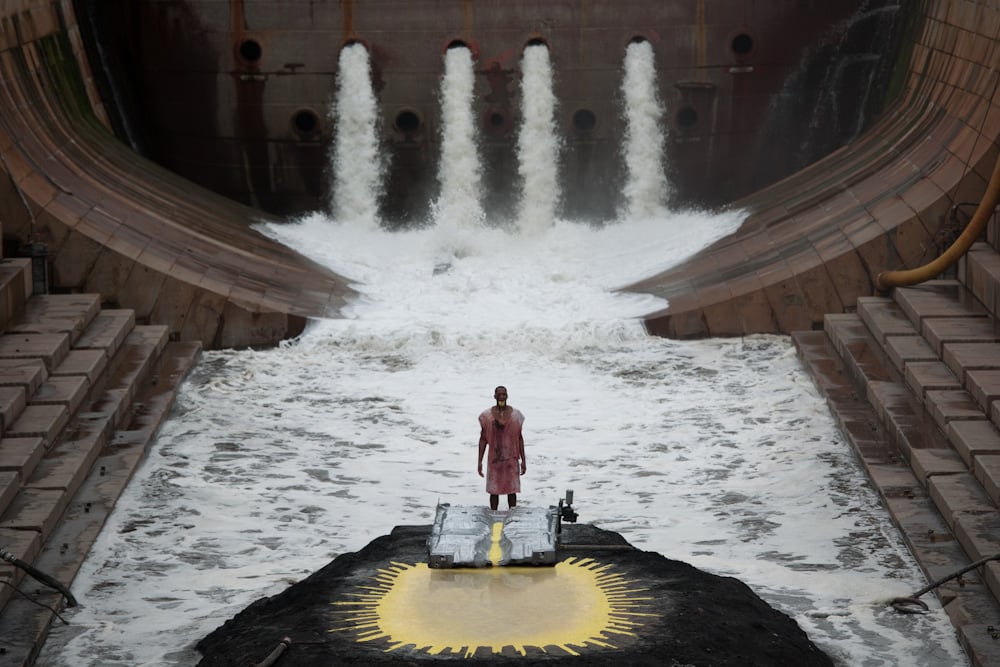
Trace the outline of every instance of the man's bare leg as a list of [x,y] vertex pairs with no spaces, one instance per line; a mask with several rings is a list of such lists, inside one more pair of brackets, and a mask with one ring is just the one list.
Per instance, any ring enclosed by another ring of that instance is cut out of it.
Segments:
[[516,494],[507,494],[508,508],[514,508],[517,503]]
[[495,494],[491,494],[489,498],[490,505],[490,509],[494,511],[498,509],[499,499],[499,495]]

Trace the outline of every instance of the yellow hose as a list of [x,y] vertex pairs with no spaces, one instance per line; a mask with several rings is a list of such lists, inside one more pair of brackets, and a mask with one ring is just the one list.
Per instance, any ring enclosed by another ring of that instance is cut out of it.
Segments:
[[920,267],[912,269],[882,272],[876,276],[876,287],[880,290],[887,290],[891,288],[912,285],[934,278],[948,268],[967,252],[975,240],[979,238],[989,218],[1000,200],[1000,157],[999,155],[986,191],[975,213],[963,232],[947,250],[934,260]]

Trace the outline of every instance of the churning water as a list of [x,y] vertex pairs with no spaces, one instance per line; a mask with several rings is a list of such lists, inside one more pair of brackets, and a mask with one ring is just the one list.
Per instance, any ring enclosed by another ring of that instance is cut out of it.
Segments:
[[[918,591],[925,582],[785,336],[682,342],[649,337],[638,318],[665,305],[651,296],[618,292],[614,289],[664,269],[739,228],[741,215],[664,212],[592,227],[563,220],[536,220],[529,233],[441,222],[420,230],[386,233],[360,216],[341,218],[317,214],[262,231],[350,278],[360,294],[339,319],[315,320],[300,338],[268,351],[207,351],[179,394],[177,406],[96,543],[73,588],[82,605],[65,613],[71,625],[56,627],[39,664],[59,666],[191,665],[198,661],[193,644],[254,600],[274,593],[400,524],[430,524],[438,501],[467,506],[486,502],[483,481],[476,475],[478,413],[491,403],[494,385],[507,385],[511,403],[524,412],[527,464],[520,504],[547,507],[572,488],[581,520],[620,532],[635,545],[745,582],[773,606],[794,618],[815,642],[845,667],[966,665],[951,624],[938,606],[925,616],[900,616],[885,606],[888,599]],[[557,193],[538,191],[538,201],[555,202]]]

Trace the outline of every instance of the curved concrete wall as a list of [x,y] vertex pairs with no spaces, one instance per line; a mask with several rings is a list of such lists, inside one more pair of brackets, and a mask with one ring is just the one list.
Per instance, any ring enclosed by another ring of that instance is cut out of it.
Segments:
[[853,311],[858,297],[874,294],[874,279],[880,271],[919,266],[936,256],[935,238],[953,205],[980,200],[998,154],[997,138],[1000,133],[1000,6],[986,0],[924,0],[920,5],[905,68],[905,91],[871,131],[828,157],[782,181],[733,204],[750,213],[741,230],[675,268],[626,289],[654,293],[669,300],[667,309],[646,318],[651,333],[678,338],[738,335],[759,332],[789,332],[821,327],[823,314]]
[[[47,244],[54,269],[54,285],[60,290],[99,292],[107,305],[134,309],[139,320],[168,324],[175,338],[200,341],[207,347],[272,344],[299,331],[305,317],[335,315],[349,291],[343,279],[259,235],[247,223],[263,214],[206,192],[137,156],[110,135],[92,88],[70,0],[25,0],[3,3],[0,14],[0,208],[5,237]],[[905,71],[905,91],[872,131],[811,167],[736,203],[751,213],[742,229],[677,268],[631,287],[668,298],[669,308],[648,318],[650,332],[677,338],[801,330],[818,326],[824,313],[851,311],[858,296],[872,294],[874,276],[882,270],[913,266],[929,258],[940,222],[956,202],[978,201],[997,154],[998,92],[1000,9],[985,0],[926,0],[921,3]]]
[[134,309],[138,321],[168,324],[173,338],[200,341],[207,347],[270,345],[301,332],[305,318],[336,314],[350,290],[343,279],[256,232],[250,224],[266,215],[208,192],[137,156],[112,136],[92,86],[70,0],[21,0],[0,6],[0,196],[0,216],[5,240],[42,244],[48,249],[54,290],[100,293],[106,306]]

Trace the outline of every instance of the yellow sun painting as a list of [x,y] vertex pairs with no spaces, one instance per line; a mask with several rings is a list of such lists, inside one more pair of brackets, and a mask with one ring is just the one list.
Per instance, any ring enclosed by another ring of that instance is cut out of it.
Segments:
[[523,656],[529,646],[544,651],[553,646],[574,656],[586,648],[614,649],[616,637],[634,636],[643,619],[659,615],[647,612],[651,598],[642,596],[646,590],[612,571],[612,566],[589,559],[570,558],[551,567],[496,567],[480,569],[431,569],[425,564],[394,563],[379,571],[371,586],[363,586],[347,600],[333,602],[338,624],[331,632],[355,631],[358,642],[385,639],[390,651],[409,645],[433,655],[447,651],[472,657],[481,646],[497,654],[507,646]]

